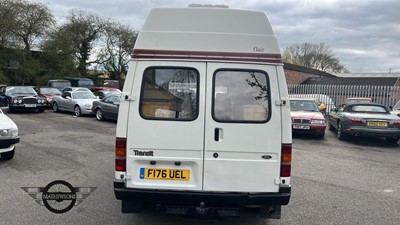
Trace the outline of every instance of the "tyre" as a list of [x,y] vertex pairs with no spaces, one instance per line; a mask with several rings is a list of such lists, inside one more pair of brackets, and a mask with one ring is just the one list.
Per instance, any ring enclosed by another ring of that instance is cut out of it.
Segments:
[[55,102],[54,101],[52,108],[53,106],[53,111],[55,112],[59,112],[58,104]]
[[337,136],[339,140],[343,140],[347,139],[347,137],[348,135],[344,133],[343,134],[343,129],[341,124],[340,122],[338,123]]
[[14,149],[12,151],[1,153],[1,160],[10,160],[14,157],[15,151],[15,146]]
[[74,112],[77,117],[81,116],[82,115],[80,106],[76,105],[74,109]]
[[140,213],[142,212],[144,208],[143,206],[143,202],[139,200],[130,201],[128,200],[122,200],[122,213]]
[[105,119],[102,113],[102,110],[98,108],[98,109],[95,110],[96,119],[100,121],[101,121]]
[[331,131],[335,131],[336,130],[334,126],[330,123],[328,123],[328,129]]
[[399,140],[399,138],[387,137],[385,139],[387,143],[396,144]]

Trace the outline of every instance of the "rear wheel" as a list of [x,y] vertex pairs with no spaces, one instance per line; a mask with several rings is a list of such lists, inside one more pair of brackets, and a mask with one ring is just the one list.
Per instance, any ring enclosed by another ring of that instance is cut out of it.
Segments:
[[78,117],[82,115],[81,110],[81,109],[77,104],[74,109],[74,112],[77,117]]
[[55,112],[59,112],[58,104],[55,102],[53,104],[53,111]]
[[344,133],[343,134],[343,129],[341,124],[340,122],[338,123],[337,136],[339,140],[344,140],[346,139],[348,135]]
[[15,146],[12,151],[1,153],[1,160],[10,160],[14,157],[15,151]]
[[385,139],[387,143],[396,144],[399,140],[399,138],[387,137]]
[[95,113],[96,117],[96,119],[100,121],[104,120],[104,115],[103,117],[102,110],[100,109],[96,109]]

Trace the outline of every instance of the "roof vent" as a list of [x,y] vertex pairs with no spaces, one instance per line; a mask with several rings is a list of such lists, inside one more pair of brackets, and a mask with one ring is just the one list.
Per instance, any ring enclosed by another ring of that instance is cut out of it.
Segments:
[[188,8],[189,7],[193,7],[192,8],[198,7],[211,8],[229,8],[229,6],[228,5],[220,4],[189,4]]

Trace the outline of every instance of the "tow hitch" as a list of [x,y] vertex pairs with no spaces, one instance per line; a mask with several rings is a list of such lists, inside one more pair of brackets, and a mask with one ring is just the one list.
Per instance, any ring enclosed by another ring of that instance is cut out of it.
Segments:
[[210,207],[206,207],[206,205],[204,202],[200,202],[199,206],[166,206],[166,214],[182,215],[186,217],[195,218],[214,218],[214,219],[226,217],[238,217],[240,216],[239,209],[237,208],[230,208]]

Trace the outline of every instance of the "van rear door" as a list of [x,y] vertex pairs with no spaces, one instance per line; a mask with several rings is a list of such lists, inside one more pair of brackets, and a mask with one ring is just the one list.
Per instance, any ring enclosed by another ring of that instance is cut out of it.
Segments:
[[206,70],[206,62],[165,61],[138,61],[132,88],[132,101],[130,101],[127,131],[127,178],[126,187],[132,188],[175,190],[202,190],[203,172],[204,128],[204,115],[206,80],[205,74]]
[[279,85],[277,79],[276,66],[250,64],[218,63],[207,63],[207,81],[205,143],[203,191],[267,192],[278,192],[279,188],[280,164],[280,155],[282,139],[281,134],[281,108],[274,103],[279,99]]

